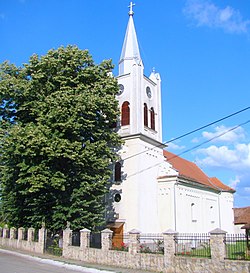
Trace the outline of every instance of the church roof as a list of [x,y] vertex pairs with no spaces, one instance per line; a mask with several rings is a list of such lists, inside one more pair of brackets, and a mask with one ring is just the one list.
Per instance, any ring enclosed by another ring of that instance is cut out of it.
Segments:
[[250,224],[250,206],[246,207],[240,208],[236,208],[232,209],[234,210],[234,224]]
[[179,174],[179,177],[192,181],[207,187],[215,189],[221,191],[226,191],[235,192],[235,190],[226,185],[221,182],[218,178],[214,177],[211,178],[206,175],[196,164],[178,156],[168,151],[164,150],[163,151],[164,156],[167,160]]

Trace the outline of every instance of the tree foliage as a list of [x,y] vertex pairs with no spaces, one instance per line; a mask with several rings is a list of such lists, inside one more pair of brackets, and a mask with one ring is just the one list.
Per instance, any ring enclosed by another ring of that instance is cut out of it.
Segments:
[[93,60],[89,53],[72,46],[68,46],[49,51],[46,55],[41,57],[34,55],[30,58],[29,63],[20,68],[6,62],[1,64],[0,71],[0,171],[1,199],[3,212],[10,225],[39,227],[43,221],[54,230],[61,230],[69,220],[73,229],[87,228],[94,229],[102,224],[104,219],[104,196],[108,189],[108,182],[112,171],[109,166],[116,158],[116,151],[122,142],[112,126],[118,117],[118,104],[115,98],[118,89],[116,80],[108,74],[113,67],[110,61],[104,61],[98,65],[94,64]]

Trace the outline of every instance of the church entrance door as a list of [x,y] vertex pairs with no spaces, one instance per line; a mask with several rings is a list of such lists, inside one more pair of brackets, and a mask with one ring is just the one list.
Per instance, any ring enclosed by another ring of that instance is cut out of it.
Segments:
[[110,225],[109,223],[108,228],[113,231],[112,243],[112,247],[115,248],[120,248],[124,247],[124,238],[123,234],[124,226],[124,222],[116,222],[111,224]]

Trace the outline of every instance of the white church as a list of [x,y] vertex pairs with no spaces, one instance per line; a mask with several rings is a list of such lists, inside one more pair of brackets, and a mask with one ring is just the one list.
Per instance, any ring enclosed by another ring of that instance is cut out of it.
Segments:
[[149,77],[144,75],[144,68],[139,49],[133,18],[132,2],[130,5],[129,18],[119,63],[119,74],[117,78],[119,86],[119,93],[117,97],[121,111],[120,123],[118,132],[124,141],[124,145],[119,152],[120,160],[116,164],[109,199],[109,208],[106,215],[109,228],[113,230],[115,235],[126,233],[134,229],[144,233],[160,233],[170,229],[184,233],[192,233],[209,232],[217,227],[230,233],[234,233],[233,214],[234,190],[225,185],[216,178],[210,178],[195,164],[167,151],[162,141],[161,80],[160,74],[153,71]]

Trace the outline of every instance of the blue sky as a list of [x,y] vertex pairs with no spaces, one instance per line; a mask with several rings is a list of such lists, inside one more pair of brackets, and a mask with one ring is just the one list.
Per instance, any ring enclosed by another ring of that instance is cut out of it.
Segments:
[[[134,20],[145,70],[145,74],[149,75],[153,67],[161,74],[162,82],[163,130],[163,140],[167,141],[214,121],[250,106],[250,6],[248,0],[185,0],[167,1],[163,0],[147,1],[137,0],[134,9]],[[29,57],[34,53],[41,55],[45,54],[50,49],[69,44],[76,45],[82,49],[88,49],[97,63],[105,59],[112,59],[115,65],[118,64],[128,19],[128,0],[108,0],[104,1],[96,0],[89,1],[85,0],[0,0],[0,62],[7,60],[18,65],[28,62]],[[181,156],[187,159],[193,161],[210,176],[216,176],[226,184],[236,188],[235,201],[235,207],[250,206],[250,122],[246,123],[250,118],[250,109],[189,136],[169,144],[169,150],[177,154],[181,153],[238,125],[247,123]],[[116,66],[113,74],[118,74]]]

